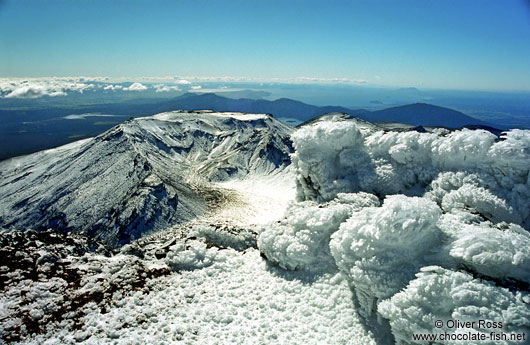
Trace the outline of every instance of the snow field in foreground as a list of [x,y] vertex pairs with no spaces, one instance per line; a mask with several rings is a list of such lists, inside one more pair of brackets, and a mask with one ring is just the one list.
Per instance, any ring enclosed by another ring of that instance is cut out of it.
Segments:
[[[430,133],[408,132],[390,132],[359,126],[353,121],[331,117],[303,127],[292,135],[295,152],[292,159],[296,175],[298,204],[291,204],[283,220],[265,226],[258,239],[258,248],[272,261],[287,269],[310,270],[315,267],[338,268],[352,285],[362,316],[369,317],[376,314],[390,321],[391,330],[398,344],[414,344],[411,334],[420,330],[433,333],[433,320],[451,318],[463,321],[475,321],[481,318],[504,323],[506,332],[523,332],[530,338],[530,300],[528,288],[530,281],[530,204],[530,131],[512,130],[499,138],[484,130],[436,130]],[[347,200],[363,200],[354,209]],[[505,341],[486,342],[480,344],[509,344]]]
[[111,310],[103,315],[95,305],[86,305],[83,330],[73,334],[58,330],[42,339],[44,344],[255,344],[375,344],[373,335],[363,328],[354,309],[351,292],[345,280],[337,272],[314,276],[298,272],[288,272],[272,267],[262,258],[257,250],[251,249],[242,254],[231,249],[223,250],[209,248],[211,263],[206,266],[199,264],[205,251],[195,250],[202,246],[196,243],[189,253],[181,255],[196,258],[196,265],[190,264],[180,272],[149,281],[148,292],[114,293]]

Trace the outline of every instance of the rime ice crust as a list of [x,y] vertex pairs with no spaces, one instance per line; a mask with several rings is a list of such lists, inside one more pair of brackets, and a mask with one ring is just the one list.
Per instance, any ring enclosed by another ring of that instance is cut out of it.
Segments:
[[[492,193],[485,199],[503,199],[486,201],[493,205],[484,205],[486,213],[497,207],[502,207],[498,214],[492,214],[494,221],[506,220],[528,226],[530,211],[527,202],[530,198],[530,130],[512,130],[502,135],[500,139],[485,130],[459,130],[448,133],[437,131],[431,133],[383,131],[373,127],[363,127],[352,121],[332,117],[301,128],[292,135],[295,152],[292,160],[297,173],[298,200],[331,201],[339,192],[369,192],[382,197],[394,194],[421,195],[441,182],[432,183],[434,180],[448,178],[447,173],[457,174],[456,179],[467,181],[455,182],[462,188],[468,180],[473,186],[488,189],[483,194]],[[456,197],[464,200],[454,202],[468,206],[466,200],[472,198],[464,189]],[[466,180],[468,174],[476,177]]]
[[262,253],[264,253],[270,261],[278,263],[283,268],[293,270],[299,269],[314,270],[320,270],[333,263],[329,251],[329,245],[330,236],[339,229],[339,225],[349,218],[353,211],[366,207],[379,205],[378,199],[374,196],[366,193],[350,194],[339,194],[334,201],[321,205],[309,201],[293,204],[288,207],[283,220],[266,226],[258,239],[258,245]]
[[[530,316],[528,302],[523,302],[523,297],[520,292],[514,293],[504,288],[500,288],[489,282],[474,278],[469,273],[451,271],[435,266],[423,268],[404,290],[396,294],[391,298],[380,303],[378,309],[379,313],[390,321],[395,339],[397,344],[410,344],[414,334],[438,334],[441,330],[435,327],[436,320],[458,320],[462,322],[474,322],[474,327],[460,330],[462,332],[478,332],[487,335],[496,329],[479,327],[478,320],[486,320],[498,322],[502,322],[502,332],[509,333],[528,333],[530,326]],[[508,344],[509,342],[484,341],[479,344]],[[450,344],[459,343],[447,341],[438,343]]]
[[[307,270],[332,260],[350,282],[361,307],[360,312],[367,317],[377,312],[389,321],[396,340],[399,344],[413,343],[411,333],[419,330],[432,331],[435,320],[450,317],[489,317],[506,324],[510,331],[526,330],[528,338],[529,319],[530,235],[530,131],[514,130],[505,133],[499,138],[483,130],[433,130],[427,133],[411,131],[388,131],[336,116],[328,116],[302,127],[292,135],[294,150],[292,161],[296,174],[298,204],[292,204],[284,220],[277,224],[271,224],[259,235],[258,246],[267,257],[284,268]],[[366,204],[354,210],[336,197],[345,191],[350,199],[361,193],[382,199],[382,206]],[[431,308],[426,294],[430,294],[436,307]],[[480,291],[476,297],[468,296],[472,291]],[[323,219],[329,219],[324,227],[318,221]],[[439,266],[434,270],[425,267]]]
[[456,260],[456,262],[467,265],[479,274],[498,279],[503,279],[512,278],[523,282],[530,283],[530,233],[518,226],[513,224],[502,224],[498,227],[493,227],[486,224],[481,225],[465,224],[459,232],[450,246],[450,256]]
[[390,297],[405,287],[405,283],[412,279],[421,266],[425,264],[425,257],[429,255],[434,247],[438,245],[443,235],[436,224],[441,214],[440,210],[436,204],[418,197],[410,198],[400,195],[388,196],[381,207],[370,207],[352,214],[350,218],[340,226],[340,230],[332,234],[330,244],[331,252],[339,269],[349,277],[355,287],[355,292],[366,314],[370,315],[373,306],[377,301]]
[[351,170],[360,169],[367,161],[366,153],[362,150],[351,151],[351,155],[345,163],[343,152],[353,148],[361,148],[363,137],[361,132],[354,123],[343,121],[339,127],[334,122],[324,121],[311,126],[303,126],[291,136],[296,151],[292,156],[292,161],[297,173],[298,200],[307,200],[330,201],[340,192],[359,191],[359,182],[356,177],[349,173]]

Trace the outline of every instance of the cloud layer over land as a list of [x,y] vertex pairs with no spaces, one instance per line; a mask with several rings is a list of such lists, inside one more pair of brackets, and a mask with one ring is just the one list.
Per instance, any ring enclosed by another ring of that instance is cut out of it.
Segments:
[[[106,92],[127,91],[144,91],[153,90],[156,92],[174,92],[191,89],[198,89],[201,85],[196,85],[187,80],[176,77],[157,77],[127,78],[120,78],[112,80],[106,77],[48,77],[46,78],[0,78],[0,98],[23,99],[33,99],[47,96],[51,97],[62,96],[66,96],[71,93],[83,93],[87,91],[93,91],[102,90]],[[164,83],[153,84],[158,81],[163,81]]]

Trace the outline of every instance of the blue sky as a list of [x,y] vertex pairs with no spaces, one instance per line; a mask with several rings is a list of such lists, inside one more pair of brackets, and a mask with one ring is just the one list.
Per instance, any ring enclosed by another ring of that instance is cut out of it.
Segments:
[[285,79],[305,77],[366,80],[368,85],[399,86],[405,87],[502,90],[530,90],[530,4],[525,0],[355,1],[265,1],[249,0],[217,1],[185,0],[163,1],[81,1],[0,0],[0,77],[87,76],[131,77],[152,76],[240,77],[264,79]]

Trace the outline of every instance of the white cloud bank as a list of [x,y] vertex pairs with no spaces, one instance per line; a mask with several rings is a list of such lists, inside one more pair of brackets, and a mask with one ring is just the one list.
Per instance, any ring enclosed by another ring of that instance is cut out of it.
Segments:
[[156,84],[158,85],[154,85],[155,89],[155,92],[159,93],[160,92],[167,92],[176,91],[180,91],[180,88],[177,86],[170,86],[162,84]]
[[123,89],[123,86],[121,85],[116,85],[110,84],[105,86],[104,85],[103,89],[106,90],[114,91]]
[[[150,88],[154,88],[156,92],[166,92],[188,90],[201,90],[200,82],[235,82],[268,83],[307,84],[365,84],[370,81],[364,79],[344,78],[299,77],[289,78],[266,78],[244,77],[200,77],[192,76],[180,77],[176,76],[156,77],[138,77],[134,78],[122,77],[118,78],[100,77],[57,77],[35,78],[0,78],[0,98],[9,98],[32,99],[47,96],[51,97],[66,96],[71,92],[82,93],[88,90],[95,90],[99,89],[107,91],[144,91]],[[120,85],[126,82],[133,83],[127,87]]]
[[30,84],[28,85],[19,87],[13,90],[6,95],[5,98],[38,98],[44,96],[49,96],[53,97],[58,96],[63,96],[68,95],[63,91],[56,91],[47,89],[45,86],[41,85]]
[[50,78],[29,78],[25,79],[17,78],[0,78],[0,97],[11,98],[31,99],[46,96],[54,97],[59,96],[66,96],[70,92],[75,92],[82,93],[87,90],[94,89],[96,80],[98,81],[102,78],[96,78],[93,80],[88,80],[91,78],[81,77],[74,77],[76,78],[67,77],[63,78],[59,77],[54,77]]

